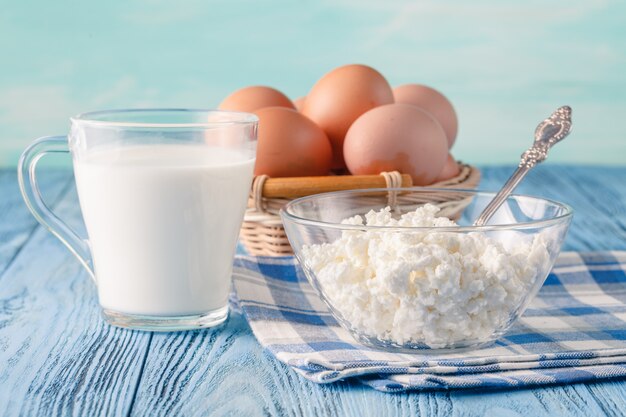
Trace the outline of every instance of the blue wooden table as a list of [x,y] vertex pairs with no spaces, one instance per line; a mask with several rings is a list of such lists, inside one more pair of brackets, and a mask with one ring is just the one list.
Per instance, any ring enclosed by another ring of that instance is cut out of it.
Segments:
[[[261,350],[242,315],[234,313],[220,331],[211,330],[163,334],[124,330],[107,326],[99,315],[94,285],[80,265],[58,241],[35,223],[20,199],[14,170],[0,171],[0,415],[84,416],[263,415],[312,416],[418,415],[521,416],[573,416],[620,415],[626,412],[626,380],[492,392],[463,391],[383,394],[349,381],[321,386],[306,381]],[[532,172],[520,191],[551,197],[571,204],[577,213],[563,250],[626,249],[626,168],[552,166],[548,163]],[[53,209],[73,226],[80,228],[82,224],[70,170],[41,172],[42,190]],[[483,169],[482,189],[495,189],[506,179],[513,167],[491,167]]]

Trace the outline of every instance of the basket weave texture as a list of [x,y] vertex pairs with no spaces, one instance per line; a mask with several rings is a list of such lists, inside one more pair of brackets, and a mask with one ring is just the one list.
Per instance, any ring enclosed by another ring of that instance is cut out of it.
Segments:
[[[293,253],[278,213],[283,206],[292,199],[284,198],[267,198],[262,195],[263,185],[268,176],[257,176],[254,180],[249,198],[248,205],[240,233],[240,239],[249,254],[261,256],[289,256]],[[477,187],[480,180],[480,172],[477,168],[459,162],[460,171],[458,175],[450,179],[432,184],[425,188],[464,189],[473,189]],[[446,201],[433,195],[429,202],[436,201],[445,211],[447,217],[453,217],[455,211],[461,210],[468,203],[457,199]],[[387,188],[396,188],[402,185],[400,172],[387,172],[379,174],[384,177]]]

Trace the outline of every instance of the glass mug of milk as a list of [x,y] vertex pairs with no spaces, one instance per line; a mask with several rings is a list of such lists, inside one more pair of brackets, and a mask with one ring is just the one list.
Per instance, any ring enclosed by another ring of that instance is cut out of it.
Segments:
[[[145,110],[119,110],[84,113],[72,118],[69,136],[45,137],[37,140],[22,154],[18,168],[19,185],[25,201],[35,218],[63,242],[89,272],[96,284],[104,318],[112,325],[138,329],[171,331],[216,326],[227,319],[233,258],[252,180],[256,153],[257,117],[247,113],[201,110],[171,109],[149,109]],[[35,169],[38,160],[46,153],[70,151],[72,157],[78,196],[89,240],[81,238],[48,209],[41,196],[36,182]]]

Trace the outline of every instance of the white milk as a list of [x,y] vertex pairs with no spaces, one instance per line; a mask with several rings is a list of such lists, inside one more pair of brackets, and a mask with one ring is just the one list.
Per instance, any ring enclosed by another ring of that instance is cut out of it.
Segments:
[[79,198],[92,250],[95,272],[101,305],[106,309],[129,314],[164,316],[201,314],[226,306],[231,283],[232,262],[253,174],[254,156],[243,152],[197,145],[147,145],[92,152],[74,162]]

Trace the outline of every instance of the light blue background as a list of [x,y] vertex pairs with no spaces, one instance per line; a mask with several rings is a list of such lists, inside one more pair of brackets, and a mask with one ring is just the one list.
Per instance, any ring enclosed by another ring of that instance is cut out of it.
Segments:
[[0,165],[14,165],[21,150],[36,136],[67,133],[69,116],[87,110],[149,106],[186,107],[214,107],[232,90],[251,84],[264,84],[277,87],[294,98],[306,93],[315,80],[333,67],[348,63],[366,63],[380,70],[393,85],[415,82],[431,85],[445,93],[456,106],[460,121],[460,134],[452,154],[471,163],[514,162],[530,143],[535,125],[555,108],[568,103],[574,110],[574,133],[554,150],[549,160],[557,162],[616,164],[626,160],[626,2],[605,0],[531,1],[420,1],[335,0],[317,1],[169,1],[165,0],[91,1],[66,0],[48,1],[0,1]]

